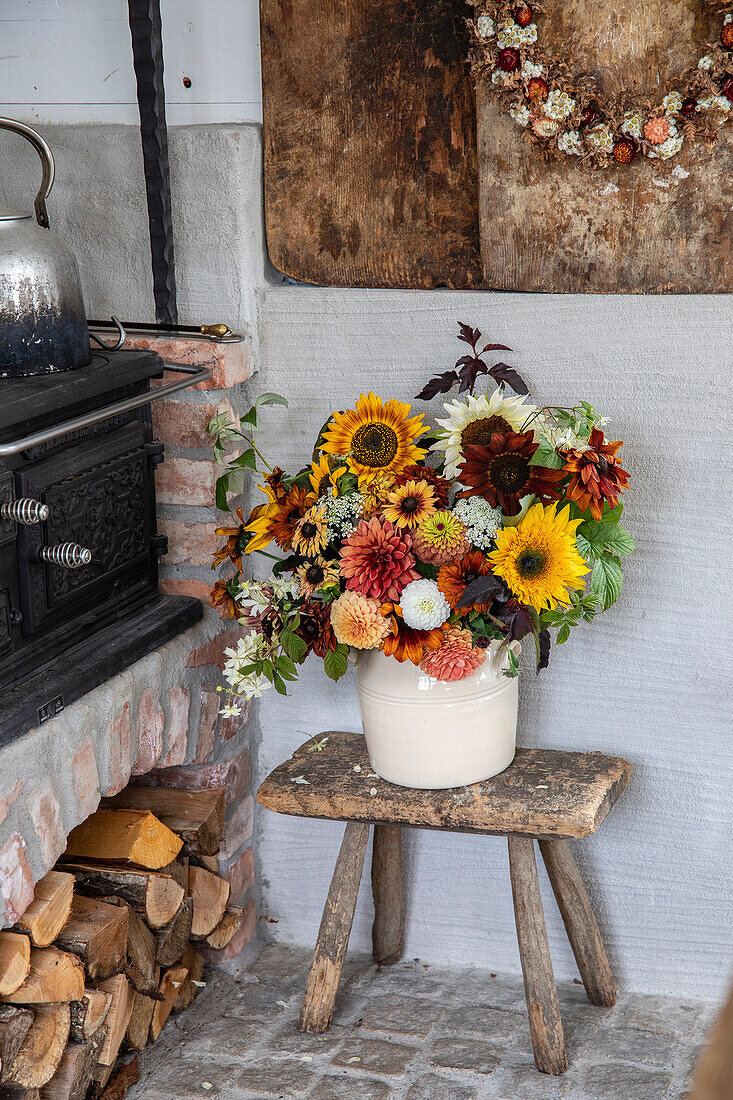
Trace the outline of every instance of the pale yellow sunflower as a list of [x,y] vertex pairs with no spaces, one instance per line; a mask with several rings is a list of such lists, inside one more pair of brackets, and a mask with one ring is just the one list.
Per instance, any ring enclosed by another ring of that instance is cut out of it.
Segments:
[[583,589],[588,568],[578,551],[575,533],[582,519],[571,520],[569,507],[557,512],[557,503],[546,507],[541,504],[534,504],[516,527],[506,527],[498,531],[495,537],[496,549],[488,554],[487,558],[495,574],[503,578],[511,590],[522,603],[538,611],[555,608],[559,604],[567,604],[569,589]]
[[438,440],[430,450],[445,453],[444,476],[450,480],[457,478],[460,466],[465,456],[465,448],[471,444],[488,446],[494,433],[503,434],[525,431],[532,427],[537,411],[535,406],[525,403],[525,397],[505,395],[503,388],[499,388],[491,394],[469,395],[445,404],[446,419],[436,418],[436,423],[443,429]]
[[335,497],[338,495],[337,484],[339,478],[349,470],[345,464],[340,464],[321,452],[317,461],[312,462],[308,477],[314,494],[318,497],[329,494]]
[[327,525],[328,526],[326,510],[324,506],[312,506],[296,524],[292,539],[292,548],[297,553],[309,557],[319,554],[325,547],[328,541]]
[[363,479],[368,479],[377,473],[398,473],[406,466],[420,460],[427,452],[415,443],[429,429],[424,425],[422,415],[410,416],[410,406],[393,398],[385,402],[378,396],[371,392],[358,398],[355,409],[334,413],[332,420],[324,434],[323,451],[329,454],[341,455],[346,458],[350,469],[359,477],[361,486]]
[[382,510],[382,515],[397,527],[413,528],[436,512],[436,500],[434,488],[425,481],[408,480],[405,484],[396,488],[388,495],[387,500]]

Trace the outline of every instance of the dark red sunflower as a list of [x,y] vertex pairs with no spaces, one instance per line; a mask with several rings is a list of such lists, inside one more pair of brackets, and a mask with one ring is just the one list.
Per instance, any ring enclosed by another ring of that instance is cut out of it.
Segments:
[[599,429],[594,427],[588,441],[588,448],[584,451],[571,449],[560,452],[565,461],[562,476],[572,474],[572,479],[566,491],[566,498],[576,502],[582,513],[589,509],[593,518],[597,520],[602,519],[604,500],[613,508],[617,506],[619,497],[628,483],[629,475],[621,466],[617,454],[623,441],[604,442],[604,433]]
[[382,613],[390,619],[390,632],[382,645],[385,656],[392,656],[401,663],[408,660],[419,666],[426,649],[432,650],[439,649],[444,639],[443,631],[439,628],[428,630],[417,630],[406,625],[403,619],[401,610],[398,604],[389,602],[381,605]]
[[265,483],[269,486],[273,493],[276,500],[282,499],[287,493],[287,487],[284,481],[284,471],[279,467],[275,467],[270,474],[264,477]]
[[443,477],[433,468],[417,464],[406,466],[395,479],[394,483],[395,487],[400,487],[410,480],[418,481],[423,480],[433,487],[437,502],[444,507],[448,505],[451,483]]
[[520,510],[520,498],[533,493],[542,503],[561,499],[556,484],[566,476],[565,472],[529,464],[539,445],[534,439],[534,431],[522,433],[494,433],[488,445],[471,444],[466,447],[464,460],[459,468],[458,480],[467,487],[458,494],[462,496],[481,495],[494,507],[498,507],[507,515],[516,515]]
[[308,601],[301,607],[300,616],[300,624],[296,632],[307,644],[309,653],[311,651],[321,658],[325,658],[327,652],[335,649],[337,642],[331,623],[329,606],[315,600]]

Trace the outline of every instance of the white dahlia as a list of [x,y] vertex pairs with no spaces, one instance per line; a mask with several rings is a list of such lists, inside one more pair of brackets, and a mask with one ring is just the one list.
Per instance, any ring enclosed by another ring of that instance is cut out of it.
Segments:
[[531,423],[537,410],[534,405],[526,404],[523,396],[506,397],[502,389],[497,389],[490,397],[485,394],[470,396],[445,404],[446,418],[436,418],[437,424],[443,429],[441,436],[431,449],[445,452],[445,477],[450,480],[457,477],[458,469],[464,458],[464,449],[470,443],[488,445],[494,432],[520,431],[527,420]]
[[441,626],[449,617],[451,608],[435,581],[423,578],[409,583],[402,592],[400,599],[400,606],[405,624],[415,630],[430,630]]

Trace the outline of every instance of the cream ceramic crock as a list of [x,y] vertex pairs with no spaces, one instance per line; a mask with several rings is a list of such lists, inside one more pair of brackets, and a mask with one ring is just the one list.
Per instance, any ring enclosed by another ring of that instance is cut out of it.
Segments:
[[[508,663],[506,651],[492,642],[483,665],[468,677],[452,683],[436,680],[408,661],[401,663],[377,650],[360,651],[356,659],[357,690],[367,748],[374,772],[394,784],[425,789],[446,789],[486,780],[507,768],[515,756],[518,700],[518,679],[502,675]],[[516,642],[511,645],[518,654],[520,647]]]

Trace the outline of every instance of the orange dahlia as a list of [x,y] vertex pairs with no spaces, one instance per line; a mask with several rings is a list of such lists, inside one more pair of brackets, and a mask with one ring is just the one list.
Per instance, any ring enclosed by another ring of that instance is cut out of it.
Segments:
[[411,541],[409,533],[396,528],[389,520],[374,516],[369,520],[362,520],[344,541],[340,554],[340,570],[348,588],[379,600],[398,600],[403,589],[409,582],[418,578],[418,573],[414,570],[415,559],[411,551]]
[[390,632],[383,642],[382,649],[386,656],[392,656],[401,663],[407,660],[418,666],[426,651],[438,649],[443,639],[443,631],[439,628],[428,630],[417,630],[408,626],[404,622],[399,604],[387,603],[382,606],[382,613],[388,616],[390,624]]
[[412,529],[436,512],[436,499],[434,489],[424,480],[407,480],[404,484],[394,489],[388,496],[382,511],[383,516],[392,522],[396,527]]
[[604,432],[594,427],[588,441],[588,448],[582,451],[570,449],[559,452],[566,461],[561,475],[574,475],[566,491],[566,499],[576,502],[581,512],[590,511],[593,518],[598,520],[602,519],[604,500],[612,509],[617,506],[620,496],[628,482],[629,474],[621,467],[617,452],[623,444],[619,441],[604,442]]
[[461,680],[472,673],[483,664],[486,657],[486,649],[474,648],[471,631],[457,626],[452,626],[444,629],[443,641],[438,649],[426,651],[419,667],[437,680],[448,682]]
[[522,433],[494,433],[488,445],[472,444],[466,447],[464,459],[459,468],[458,480],[467,487],[458,494],[462,496],[481,495],[493,506],[501,508],[506,515],[516,515],[520,510],[520,498],[533,493],[542,502],[560,499],[560,493],[555,485],[566,475],[563,471],[529,464],[540,443],[534,440],[534,431]]
[[433,514],[412,532],[413,551],[421,562],[439,566],[460,557],[468,551],[471,546],[466,527],[451,511],[441,510]]
[[333,630],[338,641],[358,649],[375,649],[385,640],[390,628],[390,623],[382,612],[380,602],[355,591],[347,591],[331,604],[330,614]]
[[489,605],[480,605],[463,607],[459,608],[459,603],[468,585],[479,577],[487,575],[492,571],[481,550],[471,550],[458,560],[447,563],[441,566],[438,572],[437,581],[438,586],[453,610],[457,610],[461,616],[465,616],[472,610],[484,611]]
[[431,467],[418,464],[407,465],[395,479],[395,486],[401,486],[409,480],[424,481],[431,485],[434,491],[437,503],[444,508],[448,506],[451,483]]
[[297,525],[311,506],[314,500],[314,494],[304,487],[300,486],[294,486],[283,496],[277,500],[271,518],[270,534],[282,549],[287,550],[291,548],[293,536]]

